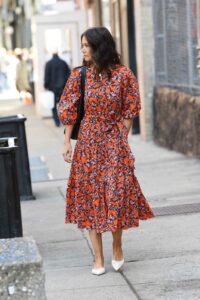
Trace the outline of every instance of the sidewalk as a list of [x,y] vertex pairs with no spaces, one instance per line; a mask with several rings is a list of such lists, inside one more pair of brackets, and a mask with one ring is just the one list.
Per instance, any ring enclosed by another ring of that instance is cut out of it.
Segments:
[[[9,114],[24,113],[27,117],[26,128],[32,171],[35,176],[33,187],[36,200],[21,203],[22,211],[24,236],[33,236],[36,241],[43,259],[46,276],[46,289],[48,300],[68,300],[91,299],[100,300],[105,299],[136,300],[195,300],[200,299],[200,235],[199,231],[200,223],[200,160],[186,157],[178,153],[161,148],[150,142],[141,141],[139,136],[129,136],[129,142],[136,160],[136,174],[146,198],[157,215],[155,218],[140,222],[140,227],[123,231],[123,244],[125,263],[123,272],[114,272],[111,265],[112,243],[111,232],[103,233],[104,252],[107,274],[100,276],[90,274],[93,262],[93,254],[87,231],[79,231],[75,225],[64,223],[65,211],[65,191],[70,165],[64,163],[62,158],[63,132],[62,128],[55,128],[51,119],[41,120],[35,115],[33,107],[24,107],[18,104],[10,110],[5,107],[1,110],[1,114]],[[40,180],[41,175],[37,175],[42,169],[47,175]]]

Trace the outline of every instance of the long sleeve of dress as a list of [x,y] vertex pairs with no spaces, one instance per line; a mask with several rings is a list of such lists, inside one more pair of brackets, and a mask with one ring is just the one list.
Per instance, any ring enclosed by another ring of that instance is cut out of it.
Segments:
[[57,107],[57,110],[59,118],[63,125],[74,125],[76,121],[77,115],[77,101],[79,101],[81,95],[80,82],[80,68],[77,68],[73,69],[67,81],[62,94],[60,98],[60,100]]
[[122,117],[126,119],[130,119],[134,118],[139,115],[139,112],[141,108],[141,102],[139,90],[139,87],[137,79],[133,73],[130,69],[127,69],[125,73],[123,78],[122,89],[122,100],[121,113]]

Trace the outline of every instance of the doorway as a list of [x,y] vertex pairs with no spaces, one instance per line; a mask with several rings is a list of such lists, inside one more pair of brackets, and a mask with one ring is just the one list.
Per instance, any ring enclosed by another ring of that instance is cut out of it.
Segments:
[[80,35],[87,28],[86,16],[83,11],[74,11],[73,14],[69,12],[64,14],[60,14],[51,16],[37,16],[34,23],[33,30],[33,40],[34,62],[34,71],[36,102],[36,109],[37,113],[43,117],[48,117],[52,115],[51,111],[44,107],[40,94],[44,91],[44,71],[46,62],[51,58],[53,52],[58,52],[59,57],[66,61],[70,68],[80,65],[82,60],[80,48]]

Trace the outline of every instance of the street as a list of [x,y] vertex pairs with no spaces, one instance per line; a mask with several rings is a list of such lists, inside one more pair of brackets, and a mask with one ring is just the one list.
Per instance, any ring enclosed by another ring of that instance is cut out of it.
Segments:
[[33,185],[33,190],[36,200],[26,201],[21,202],[24,236],[32,236],[36,241],[43,260],[46,277],[46,291],[48,300],[102,299],[175,300],[195,300],[200,299],[200,270],[199,266],[200,258],[200,234],[198,229],[200,225],[200,161],[160,147],[151,142],[143,142],[138,134],[132,137],[129,133],[129,143],[136,160],[136,175],[141,185],[143,192],[156,214],[155,218],[140,222],[140,227],[123,231],[123,248],[125,260],[125,264],[122,272],[115,272],[111,267],[112,245],[112,237],[110,232],[103,233],[103,237],[105,264],[107,271],[105,275],[97,276],[92,275],[93,254],[87,230],[82,231],[78,230],[75,225],[64,223],[65,209],[65,191],[70,165],[65,163],[62,158],[63,128],[55,128],[52,119],[40,119],[35,113],[33,105],[25,106],[18,102],[14,102],[12,106],[2,105],[2,114],[9,114],[24,113],[27,118],[26,127]]

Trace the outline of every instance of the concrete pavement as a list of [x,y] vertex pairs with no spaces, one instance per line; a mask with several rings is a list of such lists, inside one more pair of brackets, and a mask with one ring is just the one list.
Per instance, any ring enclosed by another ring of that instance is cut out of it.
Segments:
[[[110,232],[105,232],[103,236],[105,263],[107,273],[101,276],[95,276],[90,273],[93,262],[93,254],[87,230],[81,231],[71,224],[64,224],[65,210],[65,191],[70,165],[64,163],[62,158],[63,132],[62,128],[55,128],[51,119],[42,120],[35,115],[33,106],[23,106],[17,102],[10,107],[4,105],[1,109],[1,114],[8,114],[24,113],[28,118],[26,126],[30,158],[43,156],[51,180],[36,180],[33,184],[33,190],[37,200],[21,202],[24,236],[33,236],[36,241],[44,261],[44,266],[46,274],[46,288],[48,300],[104,299],[145,300],[195,300],[200,299],[200,234],[199,230],[200,222],[200,160],[186,157],[181,154],[156,146],[153,142],[142,142],[139,136],[129,136],[129,143],[136,160],[136,175],[141,185],[143,191],[153,209],[171,207],[172,214],[165,216],[157,216],[153,219],[141,221],[139,227],[123,231],[123,246],[125,261],[123,272],[115,272],[111,266],[112,244],[112,237]],[[177,207],[193,203],[197,204],[196,212],[181,214]]]

